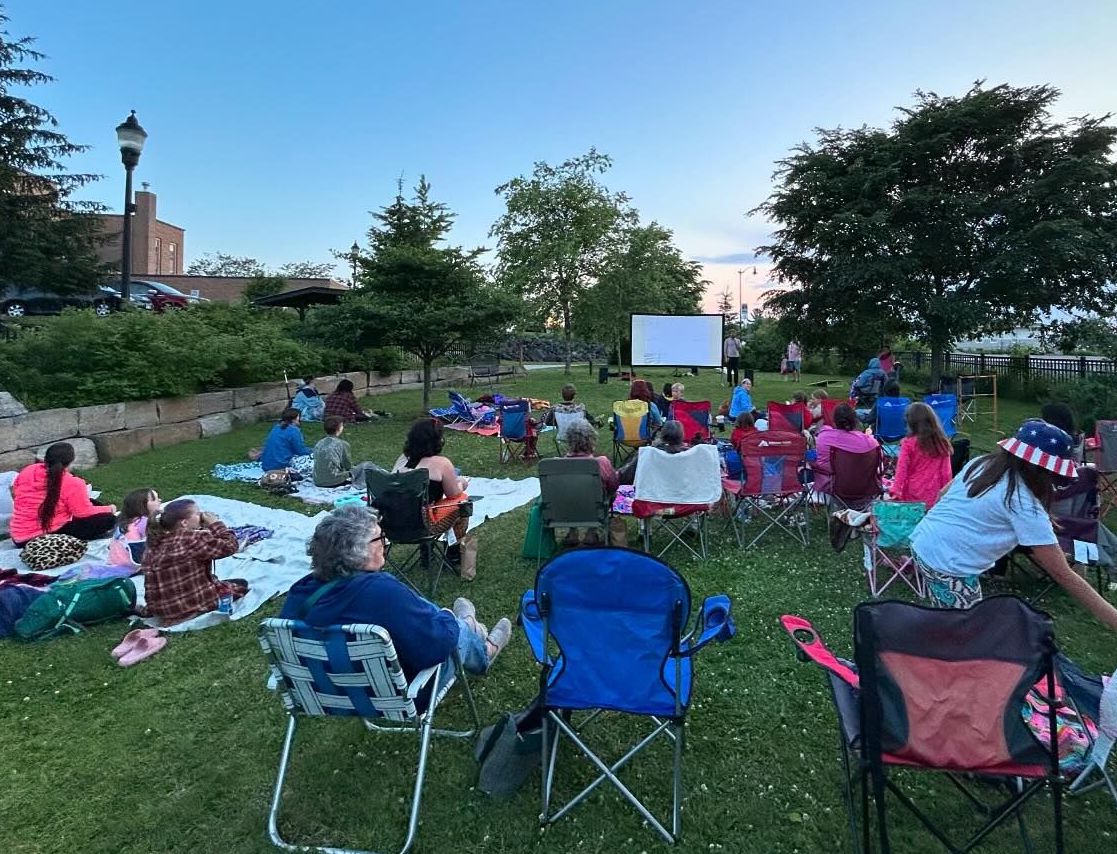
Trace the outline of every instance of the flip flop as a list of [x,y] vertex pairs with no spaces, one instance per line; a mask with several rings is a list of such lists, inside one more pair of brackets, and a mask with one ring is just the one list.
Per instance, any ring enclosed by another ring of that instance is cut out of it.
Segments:
[[157,629],[149,628],[133,630],[127,633],[122,640],[111,652],[113,659],[119,659],[128,652],[140,638],[151,638],[158,637],[159,633]]
[[130,650],[119,659],[119,664],[124,667],[128,667],[154,655],[163,649],[167,644],[166,637],[158,636],[154,638],[146,637],[138,638]]

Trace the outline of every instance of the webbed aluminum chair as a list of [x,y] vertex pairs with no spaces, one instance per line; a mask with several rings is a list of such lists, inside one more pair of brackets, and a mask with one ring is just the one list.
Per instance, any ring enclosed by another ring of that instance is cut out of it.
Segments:
[[[369,729],[382,732],[410,732],[419,738],[418,762],[407,832],[400,854],[409,850],[416,836],[431,734],[470,739],[479,728],[477,712],[469,686],[455,654],[455,674],[443,674],[441,664],[423,670],[407,681],[387,630],[375,625],[347,625],[316,628],[299,621],[270,618],[261,622],[258,640],[268,661],[271,678],[287,711],[288,722],[268,819],[268,833],[274,845],[289,851],[319,851],[334,854],[373,854],[349,849],[288,843],[281,837],[278,824],[282,795],[298,721],[304,717],[362,717]],[[466,731],[433,729],[435,710],[458,678],[462,681],[474,728]],[[390,800],[379,800],[378,809],[390,804]]]
[[[583,801],[604,782],[611,783],[642,817],[668,844],[677,841],[681,832],[682,762],[686,716],[693,701],[694,654],[709,642],[730,640],[736,632],[727,595],[707,597],[690,631],[692,599],[685,579],[667,564],[644,553],[622,548],[601,547],[570,550],[555,557],[538,572],[534,587],[523,594],[520,620],[535,658],[542,666],[540,701],[543,712],[543,774],[541,823],[554,823]],[[619,778],[619,771],[662,734],[673,744],[673,808],[669,831]],[[648,718],[653,730],[613,763],[597,755],[584,738],[585,726],[604,710]],[[555,773],[560,741],[567,738],[595,768],[599,775],[560,809],[552,806]],[[590,712],[589,718],[576,726],[573,715],[578,712]]]

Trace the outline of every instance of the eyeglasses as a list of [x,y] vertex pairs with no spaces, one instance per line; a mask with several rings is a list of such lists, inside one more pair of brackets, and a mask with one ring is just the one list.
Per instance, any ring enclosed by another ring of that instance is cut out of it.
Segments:
[[369,540],[369,546],[378,542],[383,542],[387,537],[382,533],[377,536]]

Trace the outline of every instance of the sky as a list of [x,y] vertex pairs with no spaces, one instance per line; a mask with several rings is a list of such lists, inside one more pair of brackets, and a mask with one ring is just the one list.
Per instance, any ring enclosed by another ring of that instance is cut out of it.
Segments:
[[643,218],[670,227],[683,254],[701,262],[710,281],[707,309],[724,288],[753,307],[768,284],[769,267],[754,251],[767,240],[772,224],[747,213],[770,194],[775,163],[820,127],[886,126],[917,89],[960,95],[974,82],[1054,85],[1065,93],[1056,107],[1060,116],[1117,112],[1116,2],[1087,0],[1061,5],[1033,0],[766,1],[572,0],[565,2],[388,2],[384,0],[177,0],[140,4],[130,0],[2,0],[11,35],[34,35],[55,83],[36,89],[31,98],[51,111],[72,140],[92,146],[71,167],[105,175],[85,196],[121,210],[124,180],[113,128],[133,109],[150,136],[135,176],[158,194],[159,218],[186,228],[185,260],[216,251],[258,258],[270,266],[301,260],[327,261],[367,233],[371,211],[391,201],[400,176],[409,186],[425,173],[436,197],[458,214],[451,241],[468,246],[493,246],[488,230],[503,208],[493,188],[543,161],[557,163],[595,147],[615,160],[604,183],[629,195]]

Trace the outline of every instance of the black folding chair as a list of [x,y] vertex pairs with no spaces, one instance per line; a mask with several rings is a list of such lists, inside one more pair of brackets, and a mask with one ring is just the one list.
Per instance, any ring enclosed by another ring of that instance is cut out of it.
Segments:
[[[386,539],[385,550],[386,564],[418,592],[422,592],[408,575],[418,567],[430,579],[429,596],[433,601],[436,595],[438,581],[443,569],[454,572],[446,557],[446,546],[442,536],[431,534],[428,524],[429,473],[420,468],[391,474],[376,470],[366,471],[366,482],[368,489],[369,505],[379,512],[381,529]],[[415,550],[402,561],[398,559],[397,546],[416,546]]]
[[600,530],[602,543],[607,541],[610,506],[603,491],[599,465],[594,458],[547,458],[539,461],[540,500],[541,522],[537,547],[537,569],[539,563],[544,529],[569,528]]

